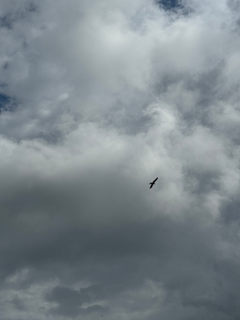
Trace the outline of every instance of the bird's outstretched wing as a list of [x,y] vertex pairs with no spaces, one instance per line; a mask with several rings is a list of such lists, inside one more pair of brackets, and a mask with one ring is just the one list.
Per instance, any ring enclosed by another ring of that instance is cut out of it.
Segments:
[[152,188],[155,183],[158,179],[158,176],[154,181],[149,183],[150,185],[150,190]]

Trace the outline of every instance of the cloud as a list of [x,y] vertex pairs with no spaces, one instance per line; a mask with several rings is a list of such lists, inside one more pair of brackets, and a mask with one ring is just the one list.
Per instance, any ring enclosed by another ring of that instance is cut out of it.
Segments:
[[[0,12],[0,69],[0,201],[1,205],[0,224],[0,290],[1,319],[74,319],[103,317],[109,319],[228,319],[239,319],[239,217],[239,93],[238,54],[239,18],[236,1],[146,1],[75,1],[9,1],[2,1]],[[157,177],[158,181],[150,191],[148,183]]]
[[53,308],[52,311],[53,314],[58,314],[67,316],[71,318],[76,316],[79,314],[88,314],[94,312],[105,312],[104,308],[100,305],[96,304],[92,304],[88,306],[83,306],[84,303],[91,303],[91,297],[87,292],[91,293],[92,289],[81,289],[80,291],[74,290],[65,287],[57,286],[50,292],[46,295],[46,299],[50,302],[56,302],[58,305],[58,307]]
[[15,309],[20,310],[18,311],[22,311],[26,310],[26,308],[24,304],[21,299],[18,299],[20,298],[16,295],[15,295],[11,302]]

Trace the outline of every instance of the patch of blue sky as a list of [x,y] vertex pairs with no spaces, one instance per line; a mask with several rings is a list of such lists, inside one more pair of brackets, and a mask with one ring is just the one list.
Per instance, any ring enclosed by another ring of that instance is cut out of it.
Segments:
[[0,17],[0,27],[7,28],[7,29],[11,29],[12,27],[12,22],[13,22],[10,16],[11,15],[6,15],[2,17]]
[[2,110],[7,110],[12,111],[11,104],[12,106],[12,99],[8,96],[4,94],[0,94],[0,112],[4,111]]
[[176,11],[181,10],[181,13],[185,15],[185,14],[189,14],[187,13],[191,12],[190,8],[187,8],[183,5],[181,0],[158,0],[157,2],[161,8],[162,8],[167,11]]
[[176,9],[174,8],[180,7],[180,4],[178,0],[162,0],[160,1],[157,2],[165,9],[168,10]]

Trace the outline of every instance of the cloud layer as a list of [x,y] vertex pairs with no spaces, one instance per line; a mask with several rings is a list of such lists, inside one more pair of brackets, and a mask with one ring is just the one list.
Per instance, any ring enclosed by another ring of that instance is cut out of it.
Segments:
[[[100,317],[117,320],[197,319],[222,320],[240,318],[239,193],[240,129],[239,56],[239,6],[237,1],[155,1],[148,0],[56,1],[2,0],[0,11],[0,199],[1,203],[0,226],[0,315],[3,320],[85,319],[90,320]],[[155,177],[159,178],[151,191],[148,185]]]

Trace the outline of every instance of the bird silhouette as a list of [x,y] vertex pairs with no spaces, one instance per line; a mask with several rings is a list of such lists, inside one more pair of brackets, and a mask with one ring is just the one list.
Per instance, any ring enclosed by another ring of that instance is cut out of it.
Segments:
[[152,188],[155,183],[158,179],[158,176],[154,181],[149,183],[150,185],[150,190]]

